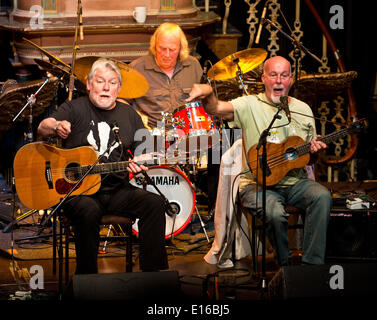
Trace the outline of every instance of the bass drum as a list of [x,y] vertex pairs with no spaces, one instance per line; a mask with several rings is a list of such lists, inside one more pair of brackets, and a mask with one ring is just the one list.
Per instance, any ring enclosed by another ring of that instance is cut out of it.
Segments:
[[[183,231],[189,223],[192,215],[195,209],[196,198],[194,190],[191,183],[184,174],[184,173],[177,169],[166,166],[155,166],[150,168],[147,172],[149,176],[161,193],[165,196],[176,213],[175,215],[175,219],[166,214],[166,221],[165,238],[168,239],[173,235],[174,236]],[[130,183],[136,187],[143,188],[144,176],[140,173],[134,176],[130,176]],[[158,194],[157,190],[153,186],[148,184],[145,190]],[[133,225],[133,232],[137,234],[138,232],[138,218]]]

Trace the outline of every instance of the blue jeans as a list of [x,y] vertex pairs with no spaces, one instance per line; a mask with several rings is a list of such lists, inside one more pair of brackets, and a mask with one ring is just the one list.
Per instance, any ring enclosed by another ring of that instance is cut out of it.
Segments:
[[[288,246],[288,220],[289,216],[284,209],[284,205],[291,205],[301,209],[305,212],[302,262],[310,264],[324,264],[326,245],[326,235],[332,201],[330,192],[322,185],[310,179],[303,179],[292,186],[280,188],[268,187],[266,194],[266,233],[275,251],[275,257],[279,265],[287,265],[290,254]],[[251,209],[253,214],[257,214],[258,218],[262,218],[262,189],[260,188],[258,192],[258,202],[256,202],[256,185],[249,185],[240,192],[242,204],[246,207]]]

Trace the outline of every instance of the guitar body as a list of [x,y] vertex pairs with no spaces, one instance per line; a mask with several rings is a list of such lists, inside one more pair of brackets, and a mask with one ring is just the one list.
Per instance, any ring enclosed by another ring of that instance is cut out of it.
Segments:
[[[14,160],[14,175],[17,194],[21,202],[28,208],[38,210],[50,208],[58,203],[73,187],[80,178],[80,176],[74,176],[68,168],[72,169],[78,167],[93,164],[97,159],[97,155],[91,147],[87,146],[70,149],[63,149],[44,142],[35,142],[26,145],[19,149]],[[86,177],[78,187],[73,191],[71,195],[83,194],[87,195],[96,193],[100,186],[101,178],[100,174],[93,174]]]
[[[310,155],[307,153],[303,155],[299,156],[294,152],[295,148],[296,148],[304,143],[303,139],[297,136],[290,136],[280,144],[270,143],[266,143],[267,159],[267,169],[266,182],[267,186],[271,186],[280,182],[290,170],[297,168],[302,168],[310,161]],[[258,152],[259,162],[257,159],[257,152],[256,145],[255,145],[248,150],[248,162],[251,169],[255,176],[258,171],[258,184],[262,185],[263,181],[262,162],[262,157],[263,147],[260,148]],[[258,162],[258,169],[257,166],[257,162]]]

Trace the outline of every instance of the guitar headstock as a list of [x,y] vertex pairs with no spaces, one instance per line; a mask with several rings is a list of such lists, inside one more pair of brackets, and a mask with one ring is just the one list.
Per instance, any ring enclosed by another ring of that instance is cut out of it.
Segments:
[[349,125],[349,129],[354,132],[360,132],[360,131],[365,129],[368,128],[368,122],[365,118],[363,119],[355,120],[354,118],[353,122]]

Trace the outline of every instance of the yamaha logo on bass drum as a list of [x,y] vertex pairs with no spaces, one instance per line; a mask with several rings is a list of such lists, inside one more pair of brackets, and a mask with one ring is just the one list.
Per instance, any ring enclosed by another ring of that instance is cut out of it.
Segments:
[[[150,176],[151,179],[156,186],[160,185],[161,186],[173,186],[180,185],[179,176]],[[141,177],[137,177],[136,180],[136,184],[141,185],[143,184],[144,179]]]

